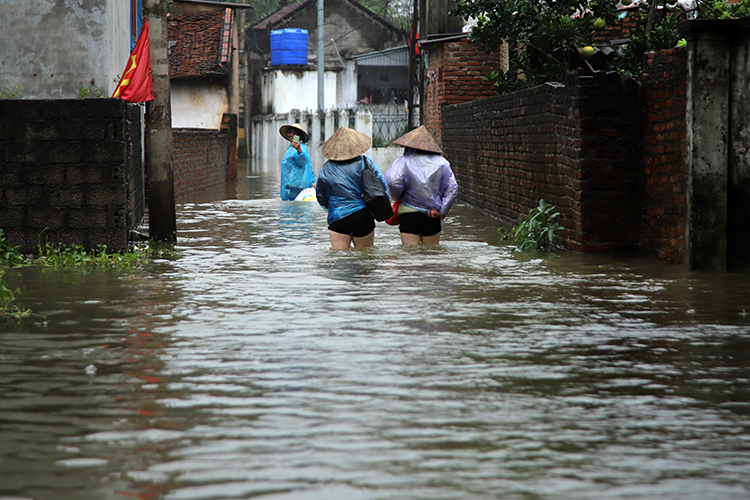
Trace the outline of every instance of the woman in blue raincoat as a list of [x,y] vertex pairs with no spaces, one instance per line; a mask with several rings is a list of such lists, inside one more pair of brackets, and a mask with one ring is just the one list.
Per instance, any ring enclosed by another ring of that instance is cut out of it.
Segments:
[[457,196],[458,186],[449,162],[442,156],[442,151],[424,125],[394,140],[394,143],[405,147],[405,154],[395,160],[385,174],[392,199],[399,202],[398,212],[401,240],[404,245],[416,245],[420,244],[431,245],[439,244],[442,227],[442,219],[446,216]]
[[328,160],[321,169],[316,187],[317,202],[328,211],[328,228],[333,250],[353,248],[364,248],[374,245],[375,219],[366,207],[363,197],[363,183],[362,174],[365,168],[373,169],[387,193],[386,182],[378,166],[369,158],[363,154],[370,149],[372,142],[370,136],[346,127],[341,127],[323,144],[322,153]]
[[309,140],[309,135],[304,131],[299,123],[291,125],[284,125],[278,131],[290,144],[281,163],[281,175],[280,196],[283,201],[293,201],[302,190],[313,187],[315,183],[315,174],[312,167],[309,152],[306,144]]

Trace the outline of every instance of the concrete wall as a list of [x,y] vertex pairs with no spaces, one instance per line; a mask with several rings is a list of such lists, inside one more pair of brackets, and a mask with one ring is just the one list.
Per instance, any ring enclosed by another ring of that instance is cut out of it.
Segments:
[[67,245],[80,244],[90,249],[104,244],[111,251],[127,250],[129,231],[137,225],[145,212],[143,173],[140,151],[142,123],[140,106],[128,104],[119,99],[69,100],[0,100],[0,224],[11,243],[27,253],[35,251],[41,234],[44,240]]
[[111,96],[117,83],[116,78],[124,71],[130,52],[130,1],[110,0],[67,2],[62,0],[3,0],[0,18],[0,88],[20,86],[24,87],[23,95],[27,98],[47,99],[54,98],[77,98],[80,88],[97,89],[105,96]]

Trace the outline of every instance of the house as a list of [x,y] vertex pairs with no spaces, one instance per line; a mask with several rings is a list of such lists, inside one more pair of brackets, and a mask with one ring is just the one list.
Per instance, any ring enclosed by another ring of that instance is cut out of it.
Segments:
[[[253,104],[253,114],[285,113],[290,109],[317,108],[318,27],[317,22],[317,0],[304,0],[298,3],[287,6],[253,25],[248,31],[248,37],[254,45],[254,64],[260,62],[267,70],[263,78],[262,105],[258,106],[258,100]],[[324,63],[326,71],[326,92],[325,107],[343,109],[352,107],[360,99],[373,96],[367,94],[366,85],[359,86],[354,78],[356,69],[348,57],[406,45],[407,41],[405,33],[384,19],[376,15],[354,0],[327,0],[324,6]],[[277,29],[294,28],[305,30],[308,34],[308,65],[271,65],[271,33]],[[302,101],[300,97],[286,101],[280,96],[272,96],[265,92],[272,82],[287,84],[289,73],[294,73],[297,78],[315,83],[304,87],[311,90],[312,99]],[[368,82],[375,88],[383,87],[373,78]]]
[[[318,69],[320,62],[318,46],[317,5],[315,0],[304,1],[283,7],[271,15],[255,23],[247,30],[249,79],[246,97],[252,124],[252,157],[259,160],[274,159],[286,149],[285,141],[274,131],[285,121],[299,121],[313,132],[310,146],[314,166],[322,163],[320,149],[326,137],[341,125],[356,126],[360,124],[378,141],[374,131],[382,130],[383,123],[397,132],[405,129],[406,111],[404,102],[408,83],[408,53],[406,33],[353,0],[327,0],[324,5],[324,48],[322,60],[324,71],[323,110],[326,116],[313,116],[318,110]],[[307,57],[304,64],[288,64],[272,59],[271,34],[283,29],[305,30],[307,38]],[[388,144],[395,136],[379,140]]]
[[240,108],[240,82],[238,46],[238,22],[237,9],[244,5],[198,0],[175,0],[168,22],[168,43],[170,74],[175,196],[181,198],[235,180],[237,173],[238,149],[238,124]]

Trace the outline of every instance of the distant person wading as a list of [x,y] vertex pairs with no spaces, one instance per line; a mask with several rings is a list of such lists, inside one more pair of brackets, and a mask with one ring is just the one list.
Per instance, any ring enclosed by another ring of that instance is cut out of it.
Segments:
[[279,132],[290,144],[281,163],[281,176],[280,195],[282,200],[287,201],[295,200],[302,191],[315,185],[315,174],[312,167],[309,152],[306,144],[309,140],[309,135],[304,131],[299,123],[280,127]]

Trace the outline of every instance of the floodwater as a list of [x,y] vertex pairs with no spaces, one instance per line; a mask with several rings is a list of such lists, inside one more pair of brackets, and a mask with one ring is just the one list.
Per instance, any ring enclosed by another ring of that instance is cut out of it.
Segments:
[[235,187],[179,203],[177,256],[153,261],[141,269],[122,271],[49,270],[32,267],[7,270],[6,283],[23,288],[21,301],[35,312],[30,321],[0,325],[0,499],[67,500],[151,499],[374,500],[503,500],[618,499],[730,500],[750,499],[750,274],[698,274],[653,261],[566,253],[520,254],[498,241],[497,222],[458,203],[450,213],[440,247],[402,248],[396,228],[378,224],[375,249],[331,252],[323,210],[314,203],[279,201],[276,168],[248,167]]

